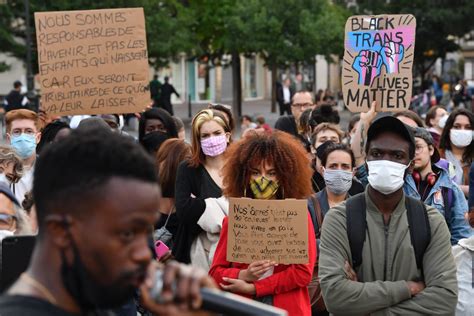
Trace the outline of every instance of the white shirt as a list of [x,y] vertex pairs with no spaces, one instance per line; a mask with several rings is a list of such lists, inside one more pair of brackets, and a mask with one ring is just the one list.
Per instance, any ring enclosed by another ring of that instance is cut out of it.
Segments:
[[473,274],[474,272],[473,268],[474,260],[474,236],[470,236],[472,237],[459,240],[458,245],[454,246],[452,249],[457,268],[458,292],[458,303],[456,309],[456,316],[474,316],[474,290],[473,286],[474,278]]
[[12,189],[17,199],[20,204],[21,205],[24,199],[25,194],[30,191],[32,190],[33,180],[34,168],[34,164],[32,167],[27,170],[25,167],[25,172],[21,178],[18,183],[13,184],[13,185]]
[[289,87],[283,86],[283,93],[284,103],[286,104],[291,102],[291,95]]

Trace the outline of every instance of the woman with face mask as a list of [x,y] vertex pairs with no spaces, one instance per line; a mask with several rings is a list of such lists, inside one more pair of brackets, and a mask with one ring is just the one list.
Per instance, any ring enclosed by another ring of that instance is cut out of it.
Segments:
[[355,158],[350,148],[342,144],[330,143],[321,155],[321,173],[323,176],[326,185],[324,189],[316,194],[317,202],[324,216],[330,208],[336,206],[345,200],[350,196],[348,192],[351,188],[354,174],[352,173],[355,166]]
[[[245,197],[255,199],[305,199],[311,194],[311,169],[304,149],[299,142],[290,135],[283,132],[276,131],[272,133],[251,134],[232,146],[227,154],[224,170],[224,196],[229,197]],[[267,260],[256,261],[249,264],[236,263],[227,261],[226,256],[228,233],[228,219],[224,219],[220,238],[209,274],[213,277],[223,290],[253,298],[259,301],[288,311],[289,315],[311,315],[311,309],[307,287],[311,279],[315,263],[316,253],[315,237],[311,219],[308,213],[308,252],[310,260],[308,264],[277,265]]]
[[465,195],[468,196],[469,186],[469,169],[473,160],[474,150],[473,134],[474,122],[474,114],[465,109],[455,109],[449,116],[440,139],[440,155],[451,163],[454,167],[454,180],[460,187]]
[[[176,177],[175,204],[178,221],[178,227],[172,252],[177,260],[184,263],[191,263],[206,269],[206,264],[203,260],[202,255],[209,255],[211,244],[207,238],[205,231],[198,225],[198,221],[205,212],[209,199],[222,197],[222,185],[223,181],[222,170],[224,163],[224,154],[231,139],[231,132],[228,122],[222,114],[210,109],[201,110],[192,120],[192,157],[179,165]],[[211,262],[208,262],[207,271]]]

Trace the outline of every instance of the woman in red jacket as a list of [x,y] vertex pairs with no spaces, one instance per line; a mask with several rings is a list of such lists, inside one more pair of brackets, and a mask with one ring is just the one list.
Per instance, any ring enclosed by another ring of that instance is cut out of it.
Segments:
[[[304,147],[290,135],[282,132],[276,131],[272,133],[252,133],[228,149],[226,156],[226,164],[223,170],[224,195],[228,197],[247,197],[257,199],[306,199],[311,193],[311,179],[312,171]],[[316,258],[316,249],[313,225],[308,213],[308,242],[309,264],[302,264],[278,265],[267,260],[257,261],[250,264],[233,263],[226,260],[226,255],[228,231],[228,220],[224,219],[223,226],[211,268],[209,273],[223,289],[287,310],[290,315],[311,315],[311,308],[307,288],[311,280]]]

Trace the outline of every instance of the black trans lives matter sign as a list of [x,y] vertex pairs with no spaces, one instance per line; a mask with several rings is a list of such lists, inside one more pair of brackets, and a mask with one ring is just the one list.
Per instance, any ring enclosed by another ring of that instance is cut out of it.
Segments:
[[412,92],[412,72],[415,43],[416,20],[414,15],[401,15],[353,16],[347,20],[345,28],[345,48],[342,73],[342,84],[344,101],[349,110],[353,112],[364,112],[368,110],[373,100],[377,100],[377,111],[401,111],[409,108]]

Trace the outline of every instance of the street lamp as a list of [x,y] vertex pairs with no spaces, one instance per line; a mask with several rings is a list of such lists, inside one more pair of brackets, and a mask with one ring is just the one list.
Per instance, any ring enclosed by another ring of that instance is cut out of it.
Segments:
[[26,55],[27,86],[28,96],[33,96],[34,92],[34,78],[32,68],[31,34],[30,23],[29,0],[24,0],[25,12],[25,23],[26,45],[26,49],[27,57]]

